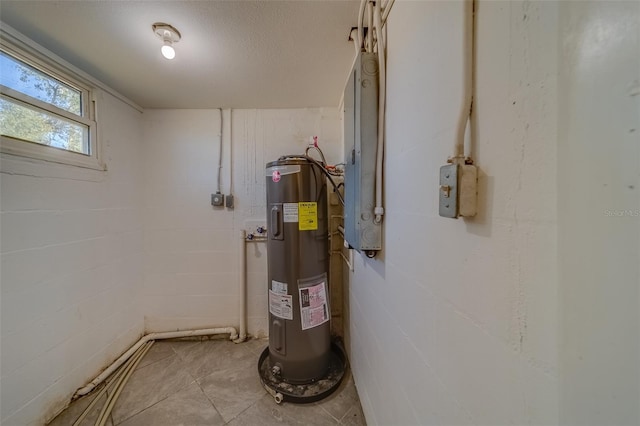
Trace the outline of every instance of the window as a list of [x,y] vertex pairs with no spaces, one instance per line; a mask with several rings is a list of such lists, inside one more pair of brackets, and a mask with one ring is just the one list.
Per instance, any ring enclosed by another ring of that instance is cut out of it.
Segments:
[[96,135],[95,106],[92,87],[73,74],[32,49],[20,49],[3,35],[0,47],[0,118],[1,150],[4,153],[90,168],[104,170],[100,162]]

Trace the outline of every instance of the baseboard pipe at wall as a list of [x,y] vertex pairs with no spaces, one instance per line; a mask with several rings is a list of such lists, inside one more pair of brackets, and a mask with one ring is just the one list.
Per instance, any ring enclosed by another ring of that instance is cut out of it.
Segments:
[[[113,379],[111,383],[107,383],[98,393],[75,421],[72,426],[80,426],[86,417],[93,408],[101,399],[103,395],[107,394],[109,389],[112,384],[121,382],[124,374],[131,365],[143,357],[146,352],[154,342],[151,341],[140,347],[122,366],[118,371],[114,373]],[[111,395],[108,395],[104,406],[106,406]],[[68,408],[69,404],[64,408]],[[50,422],[45,423],[49,424]]]
[[76,391],[72,399],[76,399],[87,394],[93,390],[123,364],[143,345],[147,342],[157,340],[191,337],[205,336],[223,334],[230,334],[230,339],[235,342],[239,341],[237,329],[233,327],[220,327],[215,328],[169,332],[165,332],[151,333],[144,336],[128,350],[123,354],[91,382],[85,386]]
[[214,335],[219,334],[229,334],[232,341],[236,343],[244,342],[247,338],[246,286],[246,246],[247,238],[246,231],[242,230],[241,235],[239,263],[239,308],[240,312],[239,325],[239,334],[235,327],[226,327],[168,332],[151,333],[144,336],[128,350],[123,354],[90,383],[76,391],[72,399],[73,400],[85,395],[90,392],[107,378],[123,364],[143,345],[147,342],[157,340]]

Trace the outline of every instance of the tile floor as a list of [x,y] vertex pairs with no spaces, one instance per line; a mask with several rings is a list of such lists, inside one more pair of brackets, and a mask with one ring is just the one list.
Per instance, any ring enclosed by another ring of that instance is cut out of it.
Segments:
[[[310,404],[284,403],[278,406],[262,386],[257,371],[258,356],[268,344],[268,339],[254,339],[238,345],[226,340],[215,339],[198,341],[157,341],[138,365],[120,396],[106,425],[140,426],[213,425],[245,426],[294,425],[366,425],[353,380],[349,373],[337,391],[322,401]],[[53,426],[71,426],[99,391],[94,392],[76,401],[49,424]],[[99,401],[81,424],[94,425],[103,404]]]

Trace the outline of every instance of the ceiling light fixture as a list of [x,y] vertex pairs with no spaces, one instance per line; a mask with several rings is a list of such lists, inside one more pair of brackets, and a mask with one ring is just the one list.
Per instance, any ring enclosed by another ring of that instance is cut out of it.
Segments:
[[177,29],[170,25],[165,23],[156,23],[152,25],[153,32],[163,40],[163,45],[161,49],[162,55],[167,59],[173,59],[175,56],[175,51],[173,47],[173,43],[177,43],[181,39],[181,35]]

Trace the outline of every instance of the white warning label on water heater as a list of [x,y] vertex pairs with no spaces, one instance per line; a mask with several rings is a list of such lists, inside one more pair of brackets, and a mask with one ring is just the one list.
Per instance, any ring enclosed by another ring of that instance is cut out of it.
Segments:
[[277,317],[288,320],[293,320],[292,302],[292,296],[284,294],[279,294],[269,289],[269,310],[271,314]]
[[307,287],[299,288],[299,295],[301,314],[301,324],[302,330],[304,330],[316,327],[330,320],[329,314],[325,282],[321,282],[321,283]]
[[281,294],[286,294],[288,293],[287,288],[288,290],[288,286],[287,283],[280,282],[275,280],[272,280],[271,289],[274,293]]
[[283,203],[283,222],[288,223],[295,223],[299,221],[298,203]]

